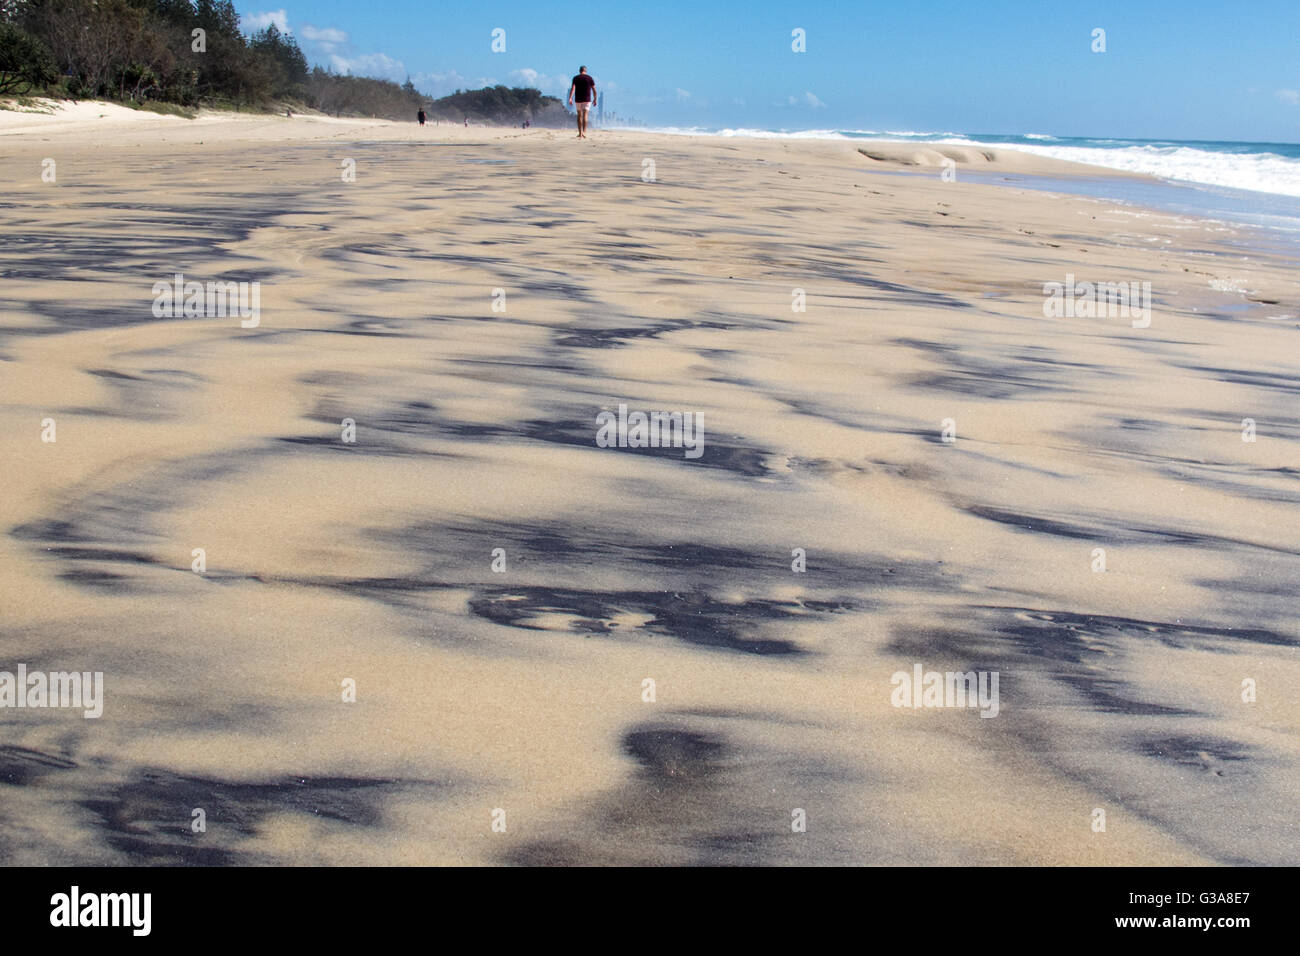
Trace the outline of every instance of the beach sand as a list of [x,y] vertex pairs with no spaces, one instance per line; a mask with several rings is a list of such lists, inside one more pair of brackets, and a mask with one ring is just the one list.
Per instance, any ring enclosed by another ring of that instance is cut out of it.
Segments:
[[[65,709],[0,708],[0,863],[593,864],[1296,864],[1300,858],[1293,794],[1300,788],[1297,629],[1300,291],[1293,262],[1253,249],[1244,231],[1096,200],[963,182],[964,170],[1112,176],[1004,151],[840,142],[704,138],[617,131],[502,130],[283,117],[0,116],[0,427],[6,493],[0,501],[0,667],[104,672],[104,716]],[[596,415],[619,407],[702,414],[705,453],[596,447]],[[227,317],[155,318],[153,284],[185,279],[260,282],[260,324]],[[999,672],[1000,710],[893,707],[892,674],[924,670]],[[1045,318],[1043,284],[1075,281],[1152,283],[1151,326],[1116,317]]]

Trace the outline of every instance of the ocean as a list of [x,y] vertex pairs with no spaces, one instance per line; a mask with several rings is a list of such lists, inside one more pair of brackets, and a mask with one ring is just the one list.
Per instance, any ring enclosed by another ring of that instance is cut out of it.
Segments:
[[654,129],[658,132],[734,137],[838,139],[853,141],[910,141],[929,144],[1002,147],[1036,155],[1156,177],[1160,183],[1108,178],[1095,180],[999,174],[963,169],[957,175],[962,179],[1099,197],[1191,216],[1247,224],[1267,230],[1290,248],[1300,247],[1300,144],[1126,139],[1122,138],[1061,137],[1043,133],[1009,134],[826,129],[795,131],[735,128],[705,129],[675,127]]

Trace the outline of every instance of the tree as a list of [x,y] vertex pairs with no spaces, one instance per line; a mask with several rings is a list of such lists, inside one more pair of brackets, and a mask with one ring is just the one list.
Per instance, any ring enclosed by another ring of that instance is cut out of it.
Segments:
[[27,6],[27,0],[0,0],[0,23],[19,23],[25,15]]
[[58,74],[54,59],[48,48],[36,38],[8,23],[0,23],[0,95],[41,86],[56,81]]
[[244,39],[240,27],[238,14],[229,0],[194,0],[194,18],[197,26],[206,30],[210,37],[214,34],[231,39],[238,39],[242,44]]
[[253,34],[249,42],[249,49],[258,57],[265,61],[272,77],[272,93],[279,96],[301,96],[308,72],[306,59],[294,38],[281,32],[273,22],[263,30]]

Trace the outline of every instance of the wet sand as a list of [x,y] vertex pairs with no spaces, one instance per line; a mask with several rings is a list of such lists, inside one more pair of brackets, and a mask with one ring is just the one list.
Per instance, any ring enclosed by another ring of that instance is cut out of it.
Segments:
[[[105,712],[0,708],[0,862],[8,864],[694,864],[1296,864],[1300,859],[1293,795],[1300,786],[1296,582],[1300,575],[1300,290],[1293,262],[1251,249],[1246,232],[1097,201],[963,182],[967,167],[1078,175],[1082,168],[1006,154],[956,153],[956,182],[914,147],[710,139],[598,131],[584,144],[563,133],[248,118],[1,129],[0,445],[7,489],[0,506],[0,667],[104,672]],[[891,674],[923,668],[1000,673],[1000,712],[892,707]],[[596,415],[619,406],[703,414],[705,451],[596,447]],[[174,276],[261,283],[260,324],[225,317],[155,318],[151,286]],[[1150,281],[1155,300],[1149,329],[1120,318],[1044,318],[1043,283]],[[41,182],[42,158],[57,160],[57,182]]]

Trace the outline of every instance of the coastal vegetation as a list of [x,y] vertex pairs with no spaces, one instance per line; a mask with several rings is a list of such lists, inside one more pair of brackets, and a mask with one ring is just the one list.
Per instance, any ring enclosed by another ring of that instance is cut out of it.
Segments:
[[431,99],[411,83],[342,74],[309,63],[294,37],[272,24],[246,35],[231,0],[0,0],[0,95],[15,97],[47,96],[58,99],[107,99],[133,106],[186,113],[197,106],[274,111],[318,111],[340,116],[413,119],[420,108],[434,121],[553,125],[565,120],[562,103],[535,90],[498,86]]

